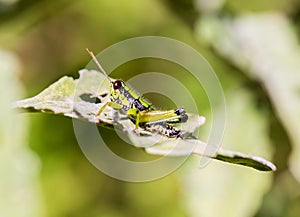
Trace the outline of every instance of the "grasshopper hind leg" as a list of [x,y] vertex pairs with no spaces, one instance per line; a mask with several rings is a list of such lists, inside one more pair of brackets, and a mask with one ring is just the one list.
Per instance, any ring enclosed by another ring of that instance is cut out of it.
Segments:
[[174,138],[189,139],[193,139],[197,138],[193,136],[192,133],[187,132],[177,128],[173,126],[168,124],[159,123],[157,124],[145,124],[144,127],[147,131],[157,133],[161,135],[166,136],[170,138]]

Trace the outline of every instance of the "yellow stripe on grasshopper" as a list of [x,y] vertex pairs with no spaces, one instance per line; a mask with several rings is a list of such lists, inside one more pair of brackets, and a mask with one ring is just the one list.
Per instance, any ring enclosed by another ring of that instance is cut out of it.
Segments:
[[149,110],[139,111],[136,109],[130,109],[127,113],[127,114],[132,116],[135,120],[136,118],[136,128],[138,128],[140,123],[148,123],[150,124],[159,122],[172,121],[172,120],[175,121],[180,120],[181,116],[176,114],[174,110],[166,110],[168,111],[162,110]]

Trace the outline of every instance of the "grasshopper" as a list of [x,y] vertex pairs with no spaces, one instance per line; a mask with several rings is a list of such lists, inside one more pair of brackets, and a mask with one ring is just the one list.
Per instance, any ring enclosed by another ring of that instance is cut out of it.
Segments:
[[140,127],[145,130],[149,132],[154,132],[166,136],[170,138],[195,138],[191,134],[172,126],[177,123],[182,123],[187,121],[188,117],[184,108],[180,108],[173,110],[156,110],[154,106],[139,95],[132,89],[128,87],[124,81],[120,79],[113,79],[109,77],[96,58],[92,51],[86,49],[87,51],[101,71],[106,77],[110,83],[110,102],[108,102],[103,106],[100,109],[97,116],[100,116],[107,106],[109,106],[115,109],[121,110],[127,114],[130,119],[135,125],[135,129],[137,133],[139,133],[138,128]]

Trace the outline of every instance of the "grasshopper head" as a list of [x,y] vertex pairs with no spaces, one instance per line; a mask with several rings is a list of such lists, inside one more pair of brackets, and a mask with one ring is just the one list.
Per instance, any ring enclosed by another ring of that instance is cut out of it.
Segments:
[[122,85],[123,87],[122,83],[125,83],[121,80],[116,80],[112,82],[112,88],[115,90],[119,89]]
[[123,91],[121,91],[122,87],[123,89],[125,85],[124,81],[117,79],[118,80],[111,81],[110,92],[112,99],[116,99],[119,98],[119,97]]

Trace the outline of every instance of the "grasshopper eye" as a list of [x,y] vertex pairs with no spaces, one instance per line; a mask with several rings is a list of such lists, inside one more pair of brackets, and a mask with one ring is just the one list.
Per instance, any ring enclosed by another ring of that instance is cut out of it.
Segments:
[[121,81],[119,80],[117,80],[113,82],[113,88],[115,89],[119,89],[122,85]]

